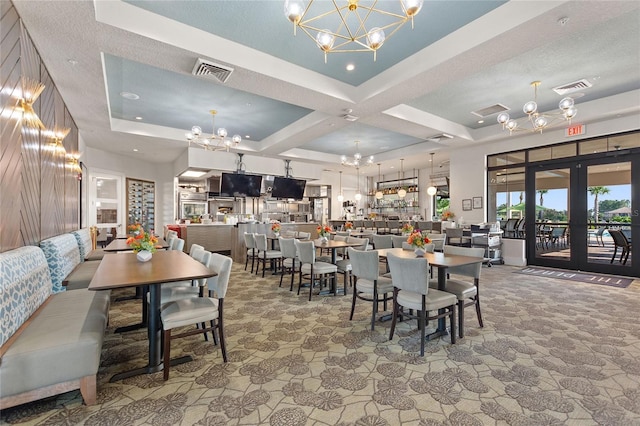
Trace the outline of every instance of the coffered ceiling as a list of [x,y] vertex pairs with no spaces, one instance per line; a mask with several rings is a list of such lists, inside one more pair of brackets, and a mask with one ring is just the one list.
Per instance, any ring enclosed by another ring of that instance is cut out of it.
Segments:
[[[551,88],[585,78],[592,86],[574,94],[579,111],[575,121],[582,123],[638,113],[640,106],[640,3],[636,1],[427,1],[413,23],[405,25],[379,49],[375,62],[372,53],[330,53],[325,64],[323,54],[303,32],[293,33],[293,25],[284,17],[284,1],[13,1],[81,132],[87,145],[122,154],[144,156],[148,161],[167,162],[177,158],[187,145],[184,135],[194,124],[211,133],[210,109],[217,109],[216,124],[244,137],[238,151],[279,158],[294,158],[323,164],[326,169],[339,170],[339,155],[353,156],[357,139],[362,155],[374,155],[385,173],[398,168],[403,157],[405,169],[427,167],[430,152],[436,152],[436,165],[447,159],[449,150],[509,137],[496,122],[496,113],[483,117],[471,113],[500,103],[514,116],[522,116],[522,105],[533,98],[532,81],[542,80],[537,99],[540,111],[554,110],[562,97]],[[233,69],[226,82],[191,74],[199,58]],[[397,1],[379,1],[380,7],[400,9]],[[364,174],[376,175],[377,167],[362,170]],[[139,99],[127,99],[122,93],[135,93]],[[343,117],[348,114],[358,119],[350,122]],[[320,0],[322,8],[332,3]],[[356,68],[347,72],[348,63]]]

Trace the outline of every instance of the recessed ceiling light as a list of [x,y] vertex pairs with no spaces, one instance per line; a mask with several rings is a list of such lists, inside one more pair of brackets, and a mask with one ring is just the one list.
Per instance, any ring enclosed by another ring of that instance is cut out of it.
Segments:
[[133,100],[137,100],[140,98],[139,95],[135,94],[136,93],[129,92],[123,91],[125,92],[120,92],[120,96],[126,99]]
[[395,166],[390,166],[391,169],[395,168]]
[[355,69],[355,65],[351,63],[346,65],[346,69],[347,71],[351,71]]
[[204,171],[192,170],[188,170],[179,175],[182,177],[190,177],[197,178],[202,176],[206,174],[206,172]]
[[136,147],[135,149],[134,147],[133,152],[138,152],[139,151]]
[[135,119],[137,120],[141,120],[144,118],[140,116],[136,116]]
[[245,135],[246,140],[247,139],[250,139],[252,137],[249,135]]
[[479,124],[483,124],[484,122],[484,120],[478,120],[477,123]]
[[74,66],[78,64],[78,61],[74,59],[68,59],[67,62],[72,65],[74,65]]

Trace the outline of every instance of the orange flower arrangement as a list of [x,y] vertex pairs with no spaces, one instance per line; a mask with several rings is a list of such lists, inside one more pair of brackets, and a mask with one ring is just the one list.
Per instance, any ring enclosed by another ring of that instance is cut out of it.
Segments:
[[407,240],[407,244],[408,242],[412,247],[419,248],[424,248],[425,245],[431,243],[431,240],[425,235],[424,235],[419,231],[415,231],[410,234]]
[[455,216],[454,213],[449,210],[447,210],[442,213],[441,218],[444,222],[445,221],[452,219]]
[[330,226],[324,225],[319,225],[316,230],[317,230],[318,235],[321,237],[327,237],[329,236],[332,229]]
[[134,234],[126,240],[126,244],[136,253],[143,251],[148,251],[152,253],[156,251],[156,245],[158,241],[157,237],[148,233],[146,233],[140,224],[136,222],[136,224],[127,226],[129,233]]
[[410,234],[412,233],[414,229],[412,225],[410,223],[406,223],[402,226],[401,230],[402,234]]
[[344,226],[344,229],[347,230],[352,230],[353,228],[353,223],[348,221],[347,221]]
[[275,233],[280,233],[281,229],[281,223],[276,221],[272,223],[271,227],[271,231]]

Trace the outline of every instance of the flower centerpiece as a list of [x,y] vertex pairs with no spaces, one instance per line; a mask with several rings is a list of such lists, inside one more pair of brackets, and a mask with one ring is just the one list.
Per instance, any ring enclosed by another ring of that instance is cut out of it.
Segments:
[[454,218],[454,213],[449,210],[447,210],[442,213],[441,218],[442,221],[448,221]]
[[420,231],[415,231],[410,234],[407,241],[414,249],[415,254],[420,256],[424,255],[425,251],[424,246],[431,243],[431,239],[430,239]]
[[349,232],[353,230],[354,226],[352,222],[348,221],[344,224],[344,229]]
[[128,226],[128,230],[131,235],[126,241],[126,244],[136,253],[139,260],[146,261],[151,258],[151,254],[156,251],[156,245],[158,241],[157,237],[144,231],[143,227],[138,223]]
[[412,225],[408,222],[402,226],[401,231],[403,235],[410,235],[413,231],[414,229]]
[[316,230],[317,230],[319,236],[322,240],[326,242],[327,241],[331,231],[332,231],[331,227],[326,225],[319,225]]
[[276,236],[279,235],[279,234],[281,230],[281,226],[280,222],[276,221],[273,221],[271,225],[271,230]]

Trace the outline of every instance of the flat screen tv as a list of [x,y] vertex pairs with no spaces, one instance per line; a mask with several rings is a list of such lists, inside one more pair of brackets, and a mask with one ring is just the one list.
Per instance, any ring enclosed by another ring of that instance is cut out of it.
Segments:
[[271,196],[275,198],[285,198],[299,200],[303,199],[306,182],[307,181],[298,179],[279,177],[275,176]]
[[259,197],[260,193],[262,177],[261,175],[222,173],[221,181],[220,194],[221,197]]

